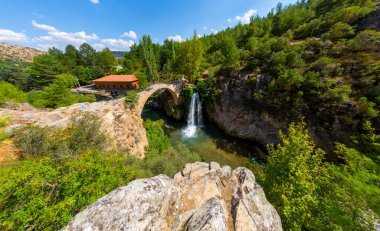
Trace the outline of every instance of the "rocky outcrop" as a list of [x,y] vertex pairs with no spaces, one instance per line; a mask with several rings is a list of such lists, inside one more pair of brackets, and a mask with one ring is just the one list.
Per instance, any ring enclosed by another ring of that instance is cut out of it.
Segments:
[[340,123],[337,119],[331,124],[321,126],[322,122],[313,120],[313,116],[317,115],[324,108],[317,108],[317,111],[312,112],[305,108],[299,109],[299,111],[285,110],[280,110],[260,100],[260,97],[255,97],[255,95],[260,95],[260,92],[265,90],[272,77],[253,74],[238,74],[235,76],[231,76],[227,78],[219,77],[216,87],[222,90],[220,97],[214,101],[205,101],[206,117],[213,122],[227,134],[236,137],[256,141],[263,145],[279,143],[280,139],[277,133],[281,130],[286,133],[288,127],[291,122],[298,121],[302,117],[306,117],[305,121],[308,121],[307,127],[311,136],[316,144],[328,151],[334,150],[334,145],[333,140],[339,140],[339,136],[344,137],[340,127]]
[[275,114],[261,107],[253,98],[255,90],[261,86],[258,84],[252,84],[249,80],[251,76],[247,76],[245,77],[223,79],[219,83],[218,88],[222,89],[222,93],[218,101],[210,102],[206,102],[206,107],[207,118],[213,122],[227,134],[235,137],[254,140],[262,144],[277,143],[279,142],[278,131],[281,129],[285,131],[288,125],[287,120],[279,114]]
[[8,127],[4,129],[8,132],[26,125],[48,126],[65,127],[70,124],[71,118],[85,113],[90,113],[96,115],[100,118],[102,125],[101,129],[108,135],[108,149],[128,150],[128,153],[139,158],[143,158],[148,143],[142,121],[141,116],[135,111],[125,107],[123,100],[115,100],[113,101],[107,101],[91,103],[82,103],[76,104],[66,107],[59,108],[54,110],[43,110],[34,108],[26,104],[19,105],[14,107],[0,108],[0,116],[9,116],[11,120]]
[[126,186],[117,189],[97,201],[75,216],[63,230],[69,231],[74,230],[213,230],[217,231],[230,230],[282,230],[280,218],[273,206],[266,199],[263,190],[255,181],[255,176],[248,169],[240,167],[232,171],[228,166],[221,167],[216,163],[209,164],[199,162],[191,164],[187,164],[183,170],[175,175],[173,180],[163,174],[152,178],[135,180]]

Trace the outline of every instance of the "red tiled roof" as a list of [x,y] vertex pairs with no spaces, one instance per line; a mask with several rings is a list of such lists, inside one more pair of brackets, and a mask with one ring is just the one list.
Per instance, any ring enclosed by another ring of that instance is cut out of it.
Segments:
[[138,81],[137,77],[134,75],[109,75],[95,80],[92,82],[133,82]]

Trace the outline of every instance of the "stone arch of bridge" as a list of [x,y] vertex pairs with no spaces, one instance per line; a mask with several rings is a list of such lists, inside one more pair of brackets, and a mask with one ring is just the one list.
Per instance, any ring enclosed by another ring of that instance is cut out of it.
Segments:
[[178,104],[179,98],[180,90],[178,87],[178,86],[171,84],[157,84],[150,87],[144,91],[139,93],[139,102],[137,108],[137,113],[140,114],[142,113],[144,107],[150,96],[152,96],[155,92],[159,91],[166,90],[170,93],[174,101],[174,104]]

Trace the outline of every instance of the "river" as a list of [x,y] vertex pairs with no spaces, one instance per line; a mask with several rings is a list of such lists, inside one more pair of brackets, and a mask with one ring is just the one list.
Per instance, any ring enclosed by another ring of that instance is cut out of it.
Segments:
[[169,117],[161,111],[145,108],[142,113],[142,118],[145,120],[151,120],[156,122],[161,125],[166,134],[170,139],[171,143],[174,147],[178,145],[184,144],[192,151],[196,153],[201,157],[202,161],[209,162],[213,161],[217,162],[222,166],[227,165],[233,168],[240,166],[246,167],[252,170],[256,176],[260,175],[262,167],[256,154],[259,148],[257,144],[251,141],[238,139],[226,135],[218,128],[213,124],[207,124],[201,128],[199,128],[197,134],[191,138],[187,138],[183,136],[183,129],[185,129],[187,125],[185,122],[176,120]]

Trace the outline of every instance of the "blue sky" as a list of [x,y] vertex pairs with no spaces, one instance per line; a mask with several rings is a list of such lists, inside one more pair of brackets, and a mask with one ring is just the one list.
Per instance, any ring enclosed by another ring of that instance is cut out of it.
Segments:
[[52,46],[62,49],[68,44],[72,44],[78,47],[81,43],[86,42],[98,49],[108,47],[114,50],[128,50],[131,45],[138,42],[140,37],[144,34],[150,34],[154,42],[162,42],[166,37],[179,41],[191,37],[195,29],[200,35],[214,33],[239,23],[248,23],[250,16],[255,15],[264,16],[280,1],[284,4],[294,3],[296,0],[122,0],[0,0],[0,42],[7,42],[45,50]]

